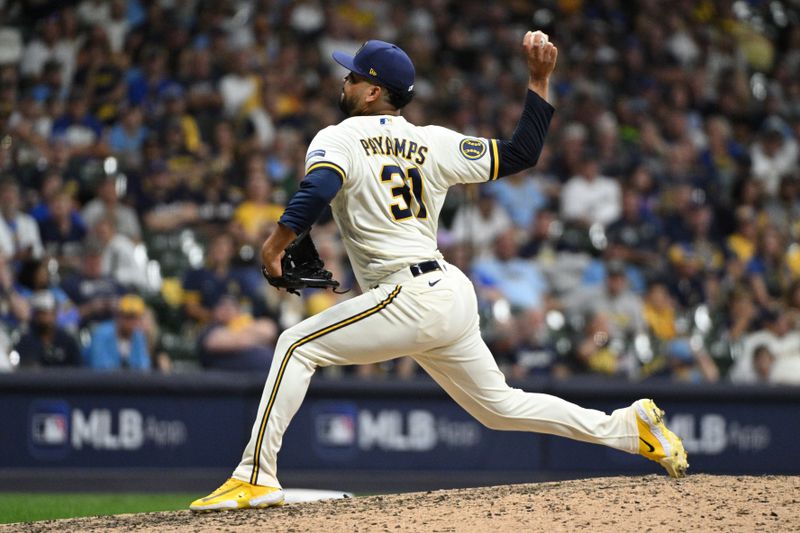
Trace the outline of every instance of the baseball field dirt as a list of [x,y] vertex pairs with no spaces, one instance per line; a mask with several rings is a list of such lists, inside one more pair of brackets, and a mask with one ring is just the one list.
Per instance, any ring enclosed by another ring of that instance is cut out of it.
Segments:
[[707,531],[714,532],[773,532],[800,531],[800,477],[770,476],[761,477],[693,475],[678,481],[662,476],[651,475],[644,477],[617,477],[387,495],[289,505],[277,508],[196,515],[188,511],[136,514],[49,521],[0,526],[0,532],[157,532],[243,532],[260,531],[305,533],[370,532],[557,532],[578,531],[623,533]]

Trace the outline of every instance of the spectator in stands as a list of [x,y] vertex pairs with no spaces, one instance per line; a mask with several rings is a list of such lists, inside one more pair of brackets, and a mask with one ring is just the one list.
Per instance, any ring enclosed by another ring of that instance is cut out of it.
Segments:
[[122,287],[139,292],[152,292],[153,288],[147,274],[147,253],[143,244],[135,244],[131,239],[117,231],[115,219],[113,213],[101,217],[92,228],[92,235],[103,248],[102,255],[102,272],[116,280]]
[[186,132],[179,118],[170,118],[160,131],[160,140],[162,144],[164,161],[170,173],[176,181],[184,185],[191,191],[195,192],[202,189],[202,179],[204,170],[199,155],[190,151],[187,147]]
[[166,232],[182,228],[200,220],[200,210],[196,199],[185,185],[170,173],[163,161],[152,161],[145,175],[137,202],[137,211],[142,218],[146,229],[152,232]]
[[575,357],[569,370],[579,373],[591,373],[610,376],[623,374],[625,369],[624,361],[626,348],[625,341],[620,335],[618,328],[612,326],[610,317],[601,311],[587,314],[586,325],[578,341],[575,351]]
[[756,250],[758,231],[756,220],[756,214],[751,206],[740,206],[735,211],[736,230],[726,239],[726,245],[728,252],[732,254],[740,261],[746,265],[752,258]]
[[727,306],[722,307],[720,311],[722,315],[721,321],[724,322],[725,333],[724,335],[730,344],[735,345],[741,342],[743,338],[756,329],[759,310],[755,303],[751,292],[745,285],[738,285],[731,292],[727,299]]
[[754,177],[763,184],[764,191],[768,197],[777,197],[780,182],[783,176],[796,170],[799,150],[798,145],[788,125],[779,116],[771,116],[762,124],[761,135],[751,147],[752,171]]
[[114,54],[120,54],[123,50],[124,44],[131,25],[126,15],[126,11],[129,3],[124,0],[112,0],[110,3],[110,8],[108,16],[100,25],[104,28],[107,34],[111,51]]
[[497,236],[494,251],[494,256],[476,260],[472,269],[472,276],[478,287],[478,292],[482,300],[489,302],[495,302],[499,300],[507,300],[513,309],[524,311],[542,311],[545,307],[545,303],[548,293],[548,284],[535,263],[519,257],[515,231],[511,229]]
[[561,215],[567,221],[577,222],[588,227],[596,223],[605,227],[619,218],[621,211],[621,193],[619,183],[614,179],[600,175],[598,162],[592,157],[584,156],[580,166],[579,174],[574,175],[564,184],[561,197]]
[[573,292],[562,299],[568,314],[583,316],[589,315],[596,318],[603,323],[603,328],[610,328],[613,338],[630,338],[645,331],[645,323],[643,319],[643,303],[640,297],[630,290],[625,272],[626,268],[624,262],[617,260],[609,262],[606,266],[607,278],[604,284],[590,288],[577,287]]
[[[628,285],[631,291],[638,295],[644,294],[646,287],[645,275],[640,267],[625,260],[627,249],[613,242],[608,244],[602,255],[591,260],[583,271],[580,282],[582,287],[601,286],[608,280],[607,264],[620,263],[624,264],[624,270]],[[654,262],[646,265],[650,269],[646,272],[651,276],[657,275],[663,268],[660,262]]]
[[[159,41],[147,42],[146,48],[142,52],[142,68],[138,69],[129,76],[128,85],[128,102],[134,106],[142,106],[147,121],[154,117],[158,109],[158,100],[163,90],[173,82],[167,68],[167,52],[158,45]],[[163,26],[160,20],[158,26]]]
[[689,182],[676,182],[668,185],[662,196],[663,218],[663,229],[668,241],[673,243],[691,241],[692,235],[689,220],[693,211],[703,206],[704,202],[702,191],[695,190]]
[[55,258],[63,270],[74,270],[80,267],[80,251],[82,242],[86,235],[86,227],[83,220],[74,208],[73,197],[65,191],[61,191],[51,199],[48,211],[49,215],[40,223],[41,239],[48,256]]
[[109,275],[103,273],[102,261],[103,247],[96,239],[90,238],[84,243],[82,254],[82,263],[80,272],[67,276],[62,283],[62,288],[72,302],[77,306],[80,318],[80,326],[83,328],[111,318],[116,307],[118,298],[122,293],[122,287]]
[[755,347],[753,355],[753,368],[755,375],[755,382],[760,383],[771,383],[773,380],[773,372],[775,361],[775,356],[770,350],[769,346],[762,344]]
[[491,185],[497,202],[507,213],[516,227],[522,229],[530,228],[538,210],[546,206],[548,201],[544,188],[540,182],[531,173],[521,172],[496,181]]
[[58,61],[61,66],[61,75],[64,80],[71,80],[76,60],[76,51],[66,39],[62,38],[58,15],[54,13],[37,22],[36,35],[27,43],[20,61],[20,72],[22,76],[31,79],[38,78],[47,62],[53,60]]
[[41,95],[30,89],[23,93],[22,97],[17,110],[8,118],[8,132],[15,136],[16,148],[16,156],[17,164],[23,168],[35,167],[40,161],[49,157],[49,149],[48,142],[52,122],[46,114]]
[[263,318],[257,319],[242,310],[238,301],[230,296],[224,295],[217,302],[212,311],[212,321],[198,337],[198,350],[200,354],[200,361],[204,368],[224,370],[253,371],[264,373],[268,372],[273,353],[272,346],[277,336],[277,325],[271,320]]
[[729,120],[722,116],[716,115],[709,118],[706,125],[706,133],[708,141],[707,147],[699,154],[699,162],[706,174],[706,179],[713,191],[717,193],[719,202],[728,206],[732,200],[733,190],[740,167],[744,165],[748,155],[745,148],[738,143],[733,135],[733,130]]
[[559,231],[561,226],[554,211],[545,208],[538,211],[534,220],[531,226],[528,230],[528,240],[521,245],[519,253],[520,257],[528,259],[535,259],[540,265],[547,264],[552,262],[556,253],[556,243]]
[[208,163],[213,172],[226,175],[232,172],[239,153],[233,126],[230,121],[225,120],[221,120],[214,124],[212,132],[210,153]]
[[30,318],[30,306],[28,300],[22,295],[18,291],[14,281],[13,266],[9,260],[0,253],[0,324],[10,331],[27,323]]
[[770,376],[773,382],[779,381],[783,383],[800,384],[800,331],[792,330],[788,316],[780,310],[774,310],[762,309],[759,319],[761,328],[743,339],[739,356],[735,360],[730,373],[730,379],[736,383],[754,383],[758,378],[754,362],[754,355],[757,347],[764,345],[775,358]]
[[234,252],[232,237],[226,233],[220,233],[214,237],[208,247],[206,263],[204,267],[186,272],[182,282],[184,293],[184,310],[187,316],[198,323],[205,324],[209,323],[213,317],[213,309],[223,295],[229,295],[235,298],[247,300],[251,297],[248,293],[244,284],[233,273],[231,269],[231,262]]
[[126,92],[125,73],[113,58],[111,53],[109,41],[104,28],[99,26],[94,26],[88,29],[88,35],[82,44],[80,54],[82,59],[79,63],[75,75],[74,82],[76,86],[84,88],[88,93],[91,104],[92,113],[104,126],[112,124],[121,116],[122,109],[127,106],[125,100]]
[[120,118],[111,127],[108,133],[108,143],[111,153],[119,159],[122,168],[141,168],[143,162],[142,152],[145,141],[150,133],[143,121],[142,107],[129,105],[120,109]]
[[[53,187],[57,190],[63,188],[75,195],[78,200],[84,198],[88,183],[84,182],[80,172],[81,168],[79,159],[73,159],[68,145],[65,139],[61,138],[51,138],[50,143],[50,154],[45,171],[48,174],[57,174],[61,177],[62,183],[59,187]],[[54,109],[54,113],[59,111]],[[55,107],[60,104],[54,104]]]
[[271,119],[262,106],[260,99],[261,91],[260,78],[251,69],[249,64],[250,58],[244,51],[233,51],[228,66],[228,71],[219,81],[219,91],[222,97],[223,111],[226,118],[233,119],[239,131],[250,131],[253,135],[247,135],[246,145],[254,149],[264,148],[272,144],[275,136],[275,129]]
[[144,332],[147,342],[147,349],[150,354],[151,360],[151,365],[153,369],[163,373],[170,373],[173,369],[173,360],[163,342],[162,332],[155,313],[149,307],[145,307],[144,313],[142,317],[142,331]]
[[283,211],[284,207],[272,202],[272,185],[263,167],[263,162],[259,157],[252,161],[257,164],[248,164],[245,194],[245,199],[234,211],[232,229],[239,243],[259,248],[266,237],[273,229]]
[[48,293],[53,297],[56,305],[55,309],[56,325],[67,330],[73,334],[77,332],[80,318],[78,310],[63,290],[52,281],[50,272],[48,268],[48,261],[36,259],[29,259],[21,264],[19,269],[17,290],[19,294],[33,303],[32,298],[37,295]]
[[636,189],[628,188],[623,190],[621,216],[608,226],[606,234],[610,246],[619,247],[619,255],[622,260],[650,270],[656,270],[661,262],[659,251],[662,249],[664,239],[661,222],[658,217],[646,211],[642,205],[642,197]]
[[734,192],[735,204],[739,206],[749,206],[756,212],[760,212],[762,206],[768,198],[765,194],[763,184],[757,180],[750,176],[746,176],[735,183]]
[[594,132],[597,148],[597,158],[600,174],[608,176],[621,176],[626,174],[630,171],[633,164],[634,155],[627,145],[620,139],[619,124],[615,115],[609,111],[599,112],[597,118],[594,122]]
[[698,258],[704,270],[709,271],[719,271],[724,263],[724,256],[722,248],[718,243],[717,237],[714,233],[714,216],[710,206],[704,203],[695,203],[688,213],[687,226],[688,233],[685,238],[677,240],[669,250],[669,254],[680,253],[672,249],[677,247],[683,252],[691,254]]
[[[66,81],[63,75],[63,70],[61,62],[57,59],[49,59],[44,64],[41,75],[34,83],[31,89],[33,93],[45,103],[58,104],[66,100],[70,80]],[[52,114],[48,113],[48,119],[52,127]]]
[[[477,190],[477,202],[469,201],[461,206],[456,213],[450,230],[453,241],[458,245],[469,245],[472,249],[475,257],[490,257],[496,238],[514,226],[511,219],[502,207],[495,200],[494,191],[487,187],[482,187]],[[471,188],[467,190],[475,193],[475,189]]]
[[571,122],[564,127],[561,134],[560,150],[554,154],[553,160],[552,169],[557,178],[562,182],[566,182],[569,178],[579,173],[587,146],[588,132],[586,127],[582,124],[577,122]]
[[120,176],[112,175],[103,178],[98,185],[96,197],[89,201],[83,208],[81,212],[82,217],[88,227],[94,227],[99,220],[104,217],[112,217],[118,232],[135,242],[141,242],[141,229],[138,217],[134,209],[120,201],[119,189],[125,186]]
[[74,338],[65,330],[57,324],[57,304],[56,299],[50,291],[40,291],[33,294],[30,300],[32,312],[32,318],[29,326],[15,346],[20,358],[19,366],[23,368],[30,367],[55,367],[67,366],[80,367],[82,363],[79,346]]
[[[60,173],[52,171],[48,171],[43,174],[35,191],[31,191],[34,198],[29,202],[34,206],[30,209],[29,214],[40,224],[50,215],[49,206],[50,202],[56,195],[65,190],[64,181]],[[72,221],[77,222],[77,219]]]
[[14,260],[23,260],[29,258],[38,258],[42,256],[43,250],[38,224],[32,217],[22,211],[19,183],[11,179],[6,179],[0,185],[0,253]]
[[785,175],[782,179],[777,197],[769,201],[766,206],[763,214],[770,224],[776,227],[780,233],[786,236],[791,237],[794,242],[800,240],[800,171],[792,175]]
[[[5,330],[0,329],[0,373],[13,371],[19,365],[19,353],[12,349],[12,343]],[[11,353],[13,350],[14,354]]]
[[221,119],[222,97],[216,89],[215,75],[212,71],[212,64],[210,51],[206,48],[194,48],[189,51],[190,55],[190,71],[187,79],[183,80],[186,91],[186,104],[188,112],[196,119],[201,133],[201,138],[208,139],[213,138],[212,132],[217,128],[217,124],[223,122]]
[[746,268],[754,295],[758,304],[765,307],[773,307],[788,290],[794,280],[800,279],[800,250],[785,245],[783,237],[774,227],[769,226],[763,229],[759,237],[757,251],[751,260],[747,263]]
[[112,370],[123,369],[148,370],[152,367],[146,339],[142,324],[142,318],[145,311],[144,301],[138,296],[133,294],[128,294],[119,298],[114,319],[103,322],[93,328],[90,342],[86,350],[86,363],[89,368],[100,370]]
[[715,382],[719,377],[719,372],[713,361],[703,348],[690,340],[688,331],[682,330],[679,326],[678,309],[665,284],[659,280],[649,284],[644,300],[643,317],[653,341],[654,359],[641,370],[644,375],[659,375],[666,374],[674,380],[696,382],[702,381]]
[[669,377],[674,381],[689,383],[697,383],[716,382],[719,378],[719,371],[714,362],[703,348],[694,344],[690,339],[676,339],[666,345],[666,354],[668,361]]
[[182,85],[174,81],[160,92],[164,107],[160,120],[153,125],[156,131],[164,132],[174,125],[178,125],[180,133],[180,145],[175,148],[185,154],[192,154],[197,156],[205,154],[207,150],[203,142],[197,122],[193,116],[187,113],[186,94]]
[[66,112],[55,119],[51,134],[54,138],[65,142],[71,157],[105,157],[109,152],[102,136],[103,130],[102,123],[90,112],[88,97],[82,89],[75,89],[69,96]]
[[81,23],[90,26],[102,26],[110,21],[111,9],[110,3],[104,0],[81,0],[78,4],[75,14]]
[[796,279],[790,287],[786,295],[785,308],[788,316],[791,322],[792,328],[800,330],[800,279]]
[[674,244],[669,251],[669,275],[668,284],[671,294],[682,308],[691,308],[701,303],[705,298],[705,291],[706,275],[702,258],[695,254],[693,249],[682,247]]

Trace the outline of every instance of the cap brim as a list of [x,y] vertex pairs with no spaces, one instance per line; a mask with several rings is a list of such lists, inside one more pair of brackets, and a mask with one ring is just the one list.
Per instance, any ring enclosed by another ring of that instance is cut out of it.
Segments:
[[348,54],[337,51],[332,52],[332,58],[339,64],[345,68],[351,71],[361,75],[367,75],[358,69],[357,69],[354,63],[354,57]]

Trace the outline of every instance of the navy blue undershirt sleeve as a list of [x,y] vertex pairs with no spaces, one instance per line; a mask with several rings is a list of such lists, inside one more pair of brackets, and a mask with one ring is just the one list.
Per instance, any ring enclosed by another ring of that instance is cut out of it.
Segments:
[[555,110],[550,104],[533,91],[529,89],[526,96],[524,108],[517,126],[510,141],[497,140],[499,160],[498,177],[511,175],[534,166],[538,160],[542,149],[552,116]]
[[329,168],[316,168],[307,174],[301,182],[299,190],[291,199],[279,220],[280,224],[286,226],[299,235],[312,226],[339,191],[343,183],[340,174]]

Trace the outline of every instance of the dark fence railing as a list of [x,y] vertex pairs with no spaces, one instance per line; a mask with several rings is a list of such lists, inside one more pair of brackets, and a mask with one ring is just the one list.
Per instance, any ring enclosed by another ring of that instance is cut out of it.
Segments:
[[[155,469],[180,474],[203,472],[218,476],[230,471],[237,464],[250,432],[263,385],[263,376],[216,372],[176,374],[102,373],[75,370],[30,372],[0,375],[0,402],[4,411],[0,443],[0,490],[19,487],[18,479],[92,478],[131,479]],[[332,479],[344,490],[415,488],[497,482],[659,472],[659,466],[637,457],[606,448],[543,435],[487,430],[462,410],[429,378],[414,380],[315,379],[285,438],[279,461],[282,478],[314,485],[330,485]],[[587,407],[610,411],[641,397],[653,397],[668,411],[668,422],[685,441],[693,472],[728,474],[800,474],[800,456],[792,446],[800,424],[800,388],[677,384],[662,382],[633,383],[586,377],[562,381],[543,379],[512,384],[527,391],[553,394]]]

